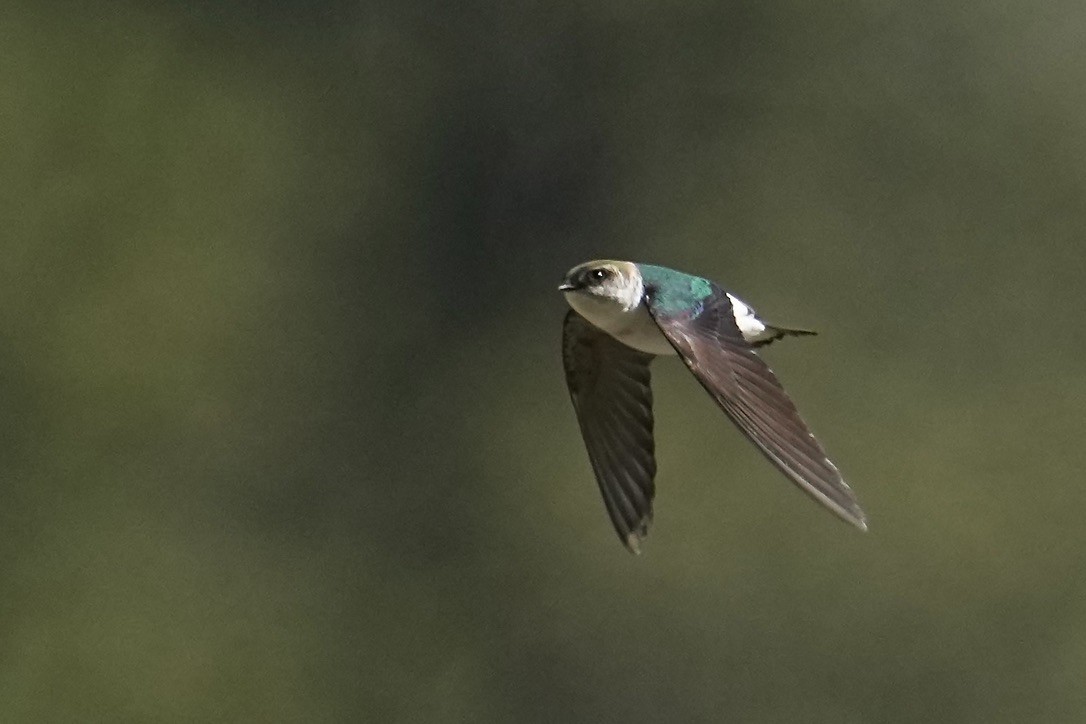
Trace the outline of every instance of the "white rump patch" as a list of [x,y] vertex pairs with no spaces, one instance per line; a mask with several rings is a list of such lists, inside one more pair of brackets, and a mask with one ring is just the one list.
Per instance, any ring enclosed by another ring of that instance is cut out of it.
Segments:
[[766,325],[758,319],[753,308],[730,293],[726,294],[731,302],[733,315],[738,328],[747,342],[756,342],[771,336],[766,334]]

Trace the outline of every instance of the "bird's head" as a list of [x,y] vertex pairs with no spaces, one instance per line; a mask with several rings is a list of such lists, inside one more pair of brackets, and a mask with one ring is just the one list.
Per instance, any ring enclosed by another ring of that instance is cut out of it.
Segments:
[[574,302],[589,299],[595,302],[620,306],[627,312],[640,304],[644,289],[643,281],[640,272],[635,264],[626,261],[604,260],[597,260],[581,264],[573,268],[568,272],[559,288],[574,308],[579,308]]

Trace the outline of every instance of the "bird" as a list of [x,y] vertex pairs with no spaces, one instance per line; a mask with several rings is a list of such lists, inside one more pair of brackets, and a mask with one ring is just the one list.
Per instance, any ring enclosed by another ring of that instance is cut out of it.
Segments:
[[656,471],[650,363],[659,356],[678,356],[733,424],[793,483],[840,518],[862,530],[867,530],[867,517],[854,494],[801,417],[775,375],[757,351],[784,336],[808,336],[816,332],[772,325],[760,319],[753,307],[710,280],[661,266],[614,260],[594,260],[570,268],[558,288],[570,306],[563,323],[562,356],[567,385],[592,468],[608,514],[619,537],[628,550],[636,555],[652,521]]

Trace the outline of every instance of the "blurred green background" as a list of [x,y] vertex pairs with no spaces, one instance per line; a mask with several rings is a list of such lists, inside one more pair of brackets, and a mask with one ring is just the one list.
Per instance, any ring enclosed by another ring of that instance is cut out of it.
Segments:
[[[1080,3],[702,2],[147,2],[43,4],[12,0],[0,12],[0,201],[4,222],[0,288],[0,720],[7,722],[892,722],[1086,721],[1086,585],[1083,290],[1086,211],[1086,7]],[[777,344],[766,355],[870,512],[871,533],[860,535],[795,491],[730,425],[678,363],[655,365],[659,465],[656,526],[638,559],[623,551],[605,516],[564,386],[558,346],[565,305],[555,288],[568,266],[602,256],[658,263],[716,278],[777,322],[819,328],[823,336]]]

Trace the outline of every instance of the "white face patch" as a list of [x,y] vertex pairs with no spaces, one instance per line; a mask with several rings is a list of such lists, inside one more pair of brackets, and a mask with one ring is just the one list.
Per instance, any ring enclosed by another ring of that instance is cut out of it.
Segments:
[[731,302],[733,315],[736,323],[745,340],[749,342],[754,342],[765,338],[766,326],[755,314],[755,310],[732,294],[726,293]]

